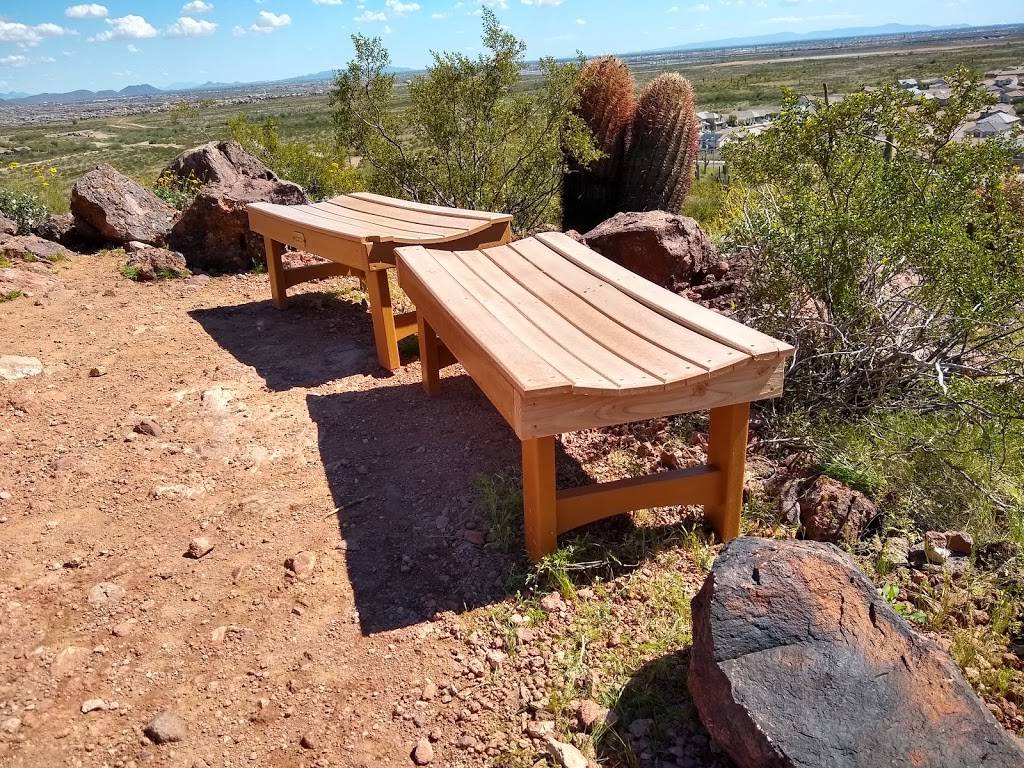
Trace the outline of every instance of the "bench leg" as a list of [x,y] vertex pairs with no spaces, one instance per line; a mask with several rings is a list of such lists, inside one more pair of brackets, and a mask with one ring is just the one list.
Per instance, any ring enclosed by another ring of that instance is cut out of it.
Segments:
[[394,315],[388,280],[388,270],[368,270],[365,276],[365,281],[369,295],[371,315],[378,358],[381,366],[388,370],[394,371],[400,367],[400,359],[397,344],[397,338]]
[[267,269],[271,287],[272,303],[275,308],[282,310],[286,309],[287,302],[285,278],[282,257],[285,251],[285,246],[268,237],[264,237]]
[[555,465],[555,438],[550,436],[522,441],[522,461],[524,516],[526,549],[531,560],[537,561],[557,548],[557,527]]
[[722,502],[717,505],[708,505],[705,509],[705,515],[720,540],[726,543],[739,535],[744,482],[750,403],[742,403],[711,410],[708,456],[708,464],[721,470]]
[[419,315],[417,320],[419,347],[423,387],[427,394],[431,396],[438,394],[440,390],[440,352],[438,339],[435,330]]

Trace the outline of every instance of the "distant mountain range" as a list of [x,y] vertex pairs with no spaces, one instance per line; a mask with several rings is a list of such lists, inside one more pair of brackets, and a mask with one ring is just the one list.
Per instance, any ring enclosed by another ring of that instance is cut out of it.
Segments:
[[[619,54],[625,56],[638,56],[665,53],[777,45],[789,43],[836,40],[864,37],[896,36],[934,32],[951,32],[973,29],[991,29],[1017,27],[1022,25],[1014,24],[979,27],[968,25],[936,26],[922,25],[887,24],[873,27],[852,27],[803,33],[783,32],[767,35],[729,38],[684,44],[658,49]],[[179,82],[170,84],[162,89],[146,84],[129,86],[118,91],[110,90],[95,91],[79,90],[66,93],[47,93],[32,95],[19,92],[0,93],[0,105],[74,104],[113,98],[140,97],[152,97],[193,92],[214,91],[260,85],[284,85],[326,81],[335,78],[335,69],[278,80],[251,82]],[[422,70],[392,66],[388,71],[393,74],[408,74]]]

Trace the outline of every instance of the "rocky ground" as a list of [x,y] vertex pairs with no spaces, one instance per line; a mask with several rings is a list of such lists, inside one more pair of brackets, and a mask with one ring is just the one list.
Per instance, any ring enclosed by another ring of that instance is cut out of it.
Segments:
[[[301,288],[287,313],[272,310],[265,275],[136,282],[123,278],[124,253],[108,252],[32,267],[42,281],[0,303],[0,354],[32,359],[0,362],[0,610],[0,766],[268,765],[283,766],[532,765],[540,759],[576,767],[583,754],[611,765],[724,765],[694,717],[685,687],[690,602],[711,559],[703,538],[662,514],[597,526],[617,547],[588,564],[553,561],[534,571],[519,559],[518,443],[496,412],[457,367],[446,372],[442,396],[426,399],[415,360],[394,375],[380,373],[357,283],[341,280]],[[633,465],[701,461],[700,435],[679,434],[677,454],[656,448],[669,426],[655,424],[617,434],[568,435],[560,452],[562,480],[628,474]],[[569,545],[581,551],[601,540],[586,532]]]

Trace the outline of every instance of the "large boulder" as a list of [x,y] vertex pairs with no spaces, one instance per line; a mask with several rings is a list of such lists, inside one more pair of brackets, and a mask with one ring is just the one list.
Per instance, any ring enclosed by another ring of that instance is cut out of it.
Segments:
[[675,290],[688,285],[697,277],[710,272],[719,261],[717,250],[694,219],[661,211],[635,213],[619,213],[582,236],[587,245],[611,260],[664,287]]
[[242,178],[230,185],[215,185],[204,188],[186,209],[171,231],[169,238],[170,247],[185,254],[189,269],[216,272],[233,272],[249,270],[255,265],[266,262],[262,237],[250,231],[246,207],[252,202],[268,202],[285,205],[307,204],[308,199],[302,189],[294,183],[262,179]]
[[1000,726],[965,681],[955,663],[932,641],[916,634],[837,547],[821,543],[740,538],[725,547],[692,605],[694,636],[689,672],[689,688],[700,717],[715,741],[741,768],[935,766],[946,768],[1018,768],[1024,764],[1024,748]]
[[17,234],[19,229],[17,222],[0,214],[0,236],[10,235],[12,236]]
[[211,142],[183,152],[168,165],[164,171],[183,180],[194,179],[203,184],[232,185],[244,178],[277,181],[278,177],[260,160],[248,152],[236,141]]
[[72,189],[71,210],[76,220],[94,229],[105,242],[120,245],[135,240],[151,244],[162,244],[173,225],[176,211],[146,189],[108,165],[101,165],[78,180]]
[[153,247],[139,250],[131,254],[126,263],[128,274],[132,279],[143,282],[165,279],[183,278],[189,276],[185,258],[182,254],[162,248]]
[[92,227],[83,221],[77,220],[71,213],[52,215],[35,226],[32,233],[44,239],[55,242],[71,250],[86,250],[103,244],[104,238]]
[[810,540],[837,543],[852,543],[858,540],[865,525],[878,514],[875,505],[863,494],[830,477],[820,475],[812,478],[798,478],[788,483],[782,490],[780,505],[783,518],[800,526],[802,537]]

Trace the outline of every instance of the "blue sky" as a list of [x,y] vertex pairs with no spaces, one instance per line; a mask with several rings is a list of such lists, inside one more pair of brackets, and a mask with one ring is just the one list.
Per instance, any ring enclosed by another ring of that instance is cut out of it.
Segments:
[[[124,0],[80,4],[66,0],[0,0],[0,91],[61,91],[79,88],[119,88],[129,84],[275,79],[341,67],[351,56],[350,34],[357,31],[385,38],[397,65],[419,67],[428,62],[430,49],[477,51],[480,0]],[[529,56],[608,53],[648,49],[698,41],[790,31],[799,32],[897,22],[916,24],[991,24],[1024,21],[1020,0],[942,0],[893,3],[887,0],[684,0],[482,0],[495,9],[504,23],[529,43]]]

